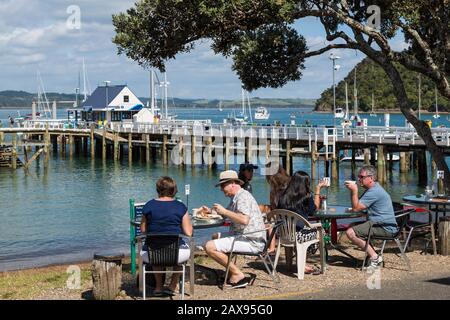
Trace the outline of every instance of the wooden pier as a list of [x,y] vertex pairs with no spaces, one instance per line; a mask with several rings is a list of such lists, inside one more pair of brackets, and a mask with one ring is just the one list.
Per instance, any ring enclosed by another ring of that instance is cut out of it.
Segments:
[[[74,128],[67,128],[61,121],[26,121],[21,128],[0,128],[0,146],[8,147],[15,152],[21,148],[30,149],[34,143],[41,144],[46,164],[49,152],[59,153],[63,157],[83,154],[87,157],[120,160],[126,155],[129,162],[139,160],[149,162],[161,159],[165,165],[195,165],[202,164],[211,167],[215,164],[222,164],[228,168],[237,155],[243,161],[257,162],[280,159],[289,173],[293,171],[292,158],[298,156],[310,158],[312,179],[317,178],[318,164],[324,162],[324,174],[337,180],[339,174],[339,152],[345,150],[352,150],[352,168],[356,170],[355,150],[361,150],[364,154],[364,163],[377,166],[380,183],[385,182],[390,168],[392,168],[392,153],[400,153],[400,172],[406,172],[415,166],[418,170],[420,183],[426,183],[427,160],[425,156],[426,146],[413,128],[399,127],[366,127],[350,128],[282,126],[234,126],[222,124],[210,124],[182,121],[154,124],[113,123],[106,127],[99,127],[93,124],[87,124]],[[450,128],[432,128],[432,134],[438,146],[446,152],[450,152]]]

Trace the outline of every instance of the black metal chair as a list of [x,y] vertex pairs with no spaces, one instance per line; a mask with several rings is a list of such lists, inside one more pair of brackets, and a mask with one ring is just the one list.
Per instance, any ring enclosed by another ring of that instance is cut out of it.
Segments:
[[[409,219],[409,215],[416,211],[410,208],[404,209],[402,205],[398,203],[393,203],[394,213],[398,228],[397,232],[391,236],[381,236],[371,235],[372,227],[381,227],[387,224],[383,221],[379,221],[371,225],[369,229],[368,236],[364,238],[366,239],[365,254],[362,267],[364,271],[366,260],[368,255],[367,253],[369,244],[373,248],[371,241],[374,240],[379,240],[383,241],[382,247],[378,255],[383,255],[384,249],[387,241],[394,241],[397,245],[400,251],[401,256],[407,265],[409,272],[411,268],[409,260],[405,253],[407,241],[404,246],[401,245],[400,238],[402,234],[407,225]],[[406,240],[409,241],[409,238]]]
[[[146,300],[146,279],[145,281],[146,274],[163,273],[181,273],[182,277],[180,286],[181,290],[181,299],[184,300],[184,288],[186,264],[188,261],[180,264],[178,263],[179,253],[179,249],[182,238],[189,238],[182,235],[176,234],[146,234],[146,240],[148,256],[148,263],[143,264],[143,299]],[[182,266],[182,271],[170,270],[171,271],[163,270],[159,271],[147,270],[146,266],[173,267]]]
[[[263,263],[269,275],[270,275],[274,282],[278,283],[280,281],[279,277],[276,273],[272,260],[268,251],[269,246],[278,229],[283,223],[282,221],[278,221],[262,230],[255,231],[253,232],[245,233],[234,238],[231,249],[231,252],[228,253],[228,261],[225,274],[224,281],[222,285],[222,289],[226,287],[226,283],[228,278],[229,270],[232,259],[234,257],[236,263],[237,256],[241,255],[244,256],[251,256],[258,257]],[[263,250],[257,253],[253,253],[234,251],[233,250],[236,240],[247,239],[249,235],[269,230],[272,229],[266,242]]]

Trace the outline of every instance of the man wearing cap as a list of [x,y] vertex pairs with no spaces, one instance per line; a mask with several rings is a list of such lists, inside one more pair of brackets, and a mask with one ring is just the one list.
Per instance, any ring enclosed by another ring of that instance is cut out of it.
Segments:
[[252,181],[253,173],[254,169],[258,169],[258,166],[246,162],[246,163],[241,164],[239,168],[239,171],[238,178],[245,183],[241,187],[246,190],[251,193],[252,193],[252,187],[250,183],[251,179]]
[[[229,236],[209,241],[205,244],[205,249],[208,255],[224,267],[226,267],[228,262],[228,254],[233,248],[233,251],[256,253],[263,250],[266,242],[266,235],[264,222],[260,210],[256,201],[252,195],[241,187],[243,181],[239,179],[237,173],[231,169],[220,174],[220,181],[218,185],[226,196],[231,198],[229,205],[225,208],[219,204],[214,204],[212,209],[225,218],[231,221]],[[234,263],[230,263],[230,274],[229,283],[235,288],[244,287],[249,283],[242,272]],[[234,243],[234,247],[232,248],[233,240],[240,235],[250,233],[248,236],[238,238]],[[263,231],[255,232],[259,230]]]

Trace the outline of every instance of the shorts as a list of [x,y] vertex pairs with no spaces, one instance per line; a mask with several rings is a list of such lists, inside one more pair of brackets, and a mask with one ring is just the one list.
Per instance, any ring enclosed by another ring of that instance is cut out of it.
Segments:
[[[181,264],[187,261],[190,257],[191,250],[190,249],[187,245],[184,245],[179,249],[178,264]],[[140,255],[143,262],[144,263],[148,263],[148,255],[147,251],[141,250]]]
[[[264,243],[256,242],[249,240],[235,240],[233,248],[233,252],[238,252],[254,254],[258,253],[262,251],[264,247]],[[231,236],[230,237],[226,237],[214,240],[213,241],[217,250],[217,251],[225,253],[231,252],[233,243],[235,237]]]
[[[369,230],[372,225],[377,222],[372,221],[368,221],[363,223],[352,227],[356,235],[360,238],[367,238],[369,234]],[[385,230],[382,226],[376,226],[371,228],[371,236],[386,237],[392,237],[393,234]]]

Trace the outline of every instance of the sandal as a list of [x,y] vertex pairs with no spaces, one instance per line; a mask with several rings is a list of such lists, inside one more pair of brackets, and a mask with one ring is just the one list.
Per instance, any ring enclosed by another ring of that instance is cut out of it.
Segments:
[[304,274],[318,275],[322,273],[321,272],[320,268],[318,268],[314,266],[315,267],[310,268],[312,269],[307,271],[305,269]]

